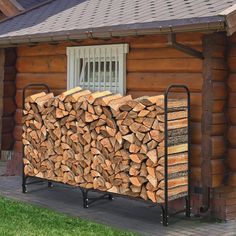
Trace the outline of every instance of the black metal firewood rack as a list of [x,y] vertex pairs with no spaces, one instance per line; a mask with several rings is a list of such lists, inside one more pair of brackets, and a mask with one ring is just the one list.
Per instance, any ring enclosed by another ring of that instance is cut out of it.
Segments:
[[[187,86],[183,85],[174,85],[169,86],[166,90],[164,94],[164,115],[165,124],[164,133],[165,138],[164,141],[165,145],[164,164],[164,178],[165,182],[164,191],[164,203],[159,203],[155,205],[160,206],[162,213],[161,215],[162,219],[161,223],[165,226],[168,226],[169,218],[176,215],[181,213],[185,213],[186,218],[191,216],[191,198],[190,171],[191,173],[190,164],[190,156],[191,154],[190,149],[191,145],[190,138],[190,92]],[[187,114],[188,126],[187,131],[188,155],[188,174],[187,172],[188,180],[188,190],[186,195],[177,199],[184,198],[185,200],[185,205],[183,210],[176,211],[174,212],[170,212],[169,203],[173,200],[169,200],[168,195],[168,105],[169,95],[172,89],[182,89],[186,93],[187,99]],[[130,199],[134,199],[133,197],[123,195],[114,193],[104,192],[99,190],[91,189],[87,189],[79,187],[82,193],[83,201],[83,207],[88,208],[92,204],[97,201],[102,200],[113,200],[114,198],[113,196],[125,197]],[[53,181],[36,177],[27,176],[24,171],[24,146],[22,143],[22,192],[27,194],[27,186],[38,183],[47,181],[49,188],[53,187]],[[24,111],[25,105],[26,91],[31,88],[43,88],[50,94],[51,90],[47,84],[30,84],[23,88],[23,102],[22,106]],[[98,197],[88,197],[89,192],[97,192],[102,194]],[[150,200],[145,201],[145,200],[134,198],[137,200],[148,202],[150,203]],[[32,181],[26,181],[30,178],[32,178]],[[24,115],[23,112],[22,110],[22,115]]]

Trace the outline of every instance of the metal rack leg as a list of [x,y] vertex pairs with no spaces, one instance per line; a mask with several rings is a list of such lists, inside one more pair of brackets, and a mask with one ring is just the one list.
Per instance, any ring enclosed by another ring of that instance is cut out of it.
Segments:
[[103,195],[96,197],[90,197],[89,199],[88,195],[89,189],[82,189],[81,187],[80,191],[81,190],[83,198],[83,206],[84,208],[88,208],[89,206],[90,205],[100,200],[107,200],[111,201],[115,199],[114,198],[112,194],[110,193],[104,193]]
[[89,205],[88,204],[89,199],[88,198],[88,190],[81,189],[83,197],[83,206],[84,208],[88,208]]
[[168,208],[166,208],[162,206],[161,205],[162,212],[162,216],[161,214],[162,218],[162,222],[160,222],[164,225],[162,226],[168,226],[168,217],[169,219],[168,212]]
[[23,173],[22,180],[22,193],[26,193],[27,191],[27,185],[26,184],[27,178]]
[[186,211],[185,214],[187,217],[191,217],[191,206],[190,199],[191,198],[187,197],[185,199],[186,206],[184,207],[186,207]]
[[114,198],[112,194],[108,194],[108,198],[111,202],[112,200],[113,202]]

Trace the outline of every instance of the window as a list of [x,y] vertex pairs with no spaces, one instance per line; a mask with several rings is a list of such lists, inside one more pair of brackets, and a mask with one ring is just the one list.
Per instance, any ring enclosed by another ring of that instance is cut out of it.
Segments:
[[126,55],[128,52],[128,44],[116,44],[114,45],[91,46],[79,47],[70,47],[67,49],[68,63],[68,89],[70,89],[77,86],[94,91],[101,91],[108,90],[114,93],[118,93],[125,94],[126,82]]

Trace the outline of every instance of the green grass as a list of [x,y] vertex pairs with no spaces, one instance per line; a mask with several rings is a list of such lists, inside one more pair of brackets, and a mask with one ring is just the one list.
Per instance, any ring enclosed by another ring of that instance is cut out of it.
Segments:
[[104,225],[97,224],[89,221],[79,219],[79,218],[67,216],[67,215],[54,212],[50,210],[38,207],[33,206],[25,203],[21,203],[3,198],[0,198],[0,236],[68,236],[119,236],[134,236],[135,234],[128,232],[123,232]]

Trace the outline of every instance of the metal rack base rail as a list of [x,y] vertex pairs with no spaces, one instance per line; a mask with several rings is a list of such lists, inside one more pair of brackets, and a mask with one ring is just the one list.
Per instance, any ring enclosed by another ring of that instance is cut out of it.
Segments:
[[[43,179],[39,179],[39,178],[32,177],[25,175],[24,168],[24,146],[22,143],[22,192],[25,193],[27,192],[27,185],[30,185],[38,183],[47,181],[48,180]],[[23,111],[25,109],[25,105],[26,91],[31,88],[42,87],[44,87],[47,92],[50,93],[51,90],[50,89],[48,85],[44,84],[29,84],[23,88],[22,103],[23,101],[22,108],[22,117],[24,116]],[[48,188],[53,186],[51,181],[48,181]],[[27,182],[27,181],[29,178],[33,178],[34,179],[30,182]]]
[[[83,199],[83,207],[86,208],[87,208],[92,204],[97,201],[102,200],[110,200],[110,201],[114,200],[113,194],[105,192],[95,191],[97,190],[93,190],[81,188],[80,189],[82,193]],[[89,197],[88,195],[89,191],[98,192],[103,194],[99,197]]]
[[[191,208],[190,187],[190,154],[191,156],[190,149],[191,144],[190,141],[190,92],[187,86],[183,85],[177,85],[173,84],[168,87],[165,92],[164,100],[165,104],[164,112],[165,116],[165,141],[164,139],[165,145],[165,150],[164,177],[165,175],[164,198],[165,200],[163,205],[161,205],[162,211],[162,223],[164,226],[168,226],[168,221],[169,217],[175,215],[179,213],[184,212],[187,217],[191,217]],[[185,209],[174,213],[169,213],[169,209],[168,188],[168,104],[169,94],[173,88],[181,89],[185,91],[187,96],[187,107],[188,113],[187,118],[188,126],[187,130],[188,150],[188,190],[187,195],[185,198]]]

